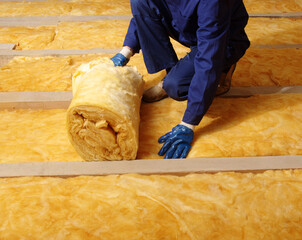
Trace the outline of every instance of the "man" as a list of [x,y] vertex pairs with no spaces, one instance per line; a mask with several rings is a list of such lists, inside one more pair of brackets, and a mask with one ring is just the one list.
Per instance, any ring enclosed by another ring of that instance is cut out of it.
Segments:
[[[133,16],[130,23],[122,51],[114,56],[112,60],[116,66],[125,66],[132,55],[142,50],[145,64],[149,73],[155,73],[166,68],[167,74],[163,81],[145,92],[143,99],[148,102],[158,101],[168,96],[179,101],[188,100],[186,109],[181,123],[174,127],[171,132],[159,138],[159,143],[164,143],[158,154],[167,158],[185,158],[190,150],[194,132],[194,126],[198,125],[211,104],[215,95],[220,95],[228,90],[236,62],[243,56],[250,43],[244,29],[248,21],[248,15],[242,0],[131,0],[131,8]],[[191,51],[182,59],[178,60],[177,56],[171,44],[169,37],[171,37],[185,46],[190,47]]]

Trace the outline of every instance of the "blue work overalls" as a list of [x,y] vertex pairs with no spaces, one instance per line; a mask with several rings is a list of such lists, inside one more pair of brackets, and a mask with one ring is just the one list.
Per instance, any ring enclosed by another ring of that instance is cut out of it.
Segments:
[[[195,125],[199,123],[213,101],[222,71],[227,71],[231,65],[237,62],[244,54],[250,43],[244,29],[248,21],[248,15],[242,0],[131,0],[131,9],[133,14],[123,46],[130,46],[136,53],[141,49],[143,53],[145,64],[149,73],[154,73],[164,69],[171,69],[164,79],[163,87],[169,96],[177,100],[184,100],[188,99],[187,107],[183,117],[184,122]],[[173,48],[169,36],[185,46],[190,47],[191,51],[182,59],[178,60],[177,56]]]

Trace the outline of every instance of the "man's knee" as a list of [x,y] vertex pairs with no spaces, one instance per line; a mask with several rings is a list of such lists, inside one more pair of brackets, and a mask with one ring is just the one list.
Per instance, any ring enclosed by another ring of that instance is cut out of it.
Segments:
[[157,4],[152,0],[132,0],[130,1],[131,5],[132,14],[135,15],[147,16],[157,19],[160,17],[160,9],[159,9]]
[[146,0],[132,0],[130,1],[131,5],[131,9],[134,16],[135,15],[146,12],[148,9],[148,5]]
[[180,86],[179,85],[178,81],[175,81],[175,79],[169,78],[168,75],[167,75],[164,80],[163,85],[163,89],[165,90],[169,97],[170,97],[175,100],[180,101],[186,100],[187,99],[187,95],[188,91]]

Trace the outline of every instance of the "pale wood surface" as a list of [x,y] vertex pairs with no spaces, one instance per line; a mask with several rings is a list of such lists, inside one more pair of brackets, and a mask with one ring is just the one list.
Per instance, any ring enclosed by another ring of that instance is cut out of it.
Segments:
[[[28,27],[51,26],[55,26],[62,22],[67,22],[90,21],[113,20],[130,20],[132,17],[132,15],[92,15],[90,16],[30,16],[0,17],[0,27],[15,27],[19,26]],[[302,18],[302,12],[290,12],[288,13],[249,13],[250,18]]]
[[182,175],[192,173],[202,173],[231,172],[250,172],[270,170],[289,169],[302,169],[302,155],[297,155],[295,156],[277,156],[255,157],[216,158],[203,158],[181,159],[152,159],[121,161],[84,162],[69,162],[19,163],[4,163],[0,164],[0,177],[25,177],[32,176],[55,177],[70,177],[87,175],[88,176],[114,175],[134,173],[151,175],[154,174],[161,174]]
[[[27,91],[25,92],[0,92],[0,109],[67,109],[72,99],[72,91],[41,92],[33,92]],[[255,95],[275,94],[288,93],[302,93],[302,85],[300,86],[284,86],[280,87],[276,86],[264,87],[231,87],[230,91],[220,97],[249,97]]]

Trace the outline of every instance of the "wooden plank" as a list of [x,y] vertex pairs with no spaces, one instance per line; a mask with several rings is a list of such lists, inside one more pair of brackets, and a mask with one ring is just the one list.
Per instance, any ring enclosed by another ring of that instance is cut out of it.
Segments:
[[[58,91],[56,92],[0,92],[0,109],[63,109],[67,109],[72,99],[72,91]],[[220,97],[249,97],[253,95],[264,94],[271,94],[302,93],[302,85],[300,86],[285,86],[281,87],[277,86],[273,86],[241,87],[232,87],[229,92]]]
[[260,94],[271,94],[298,93],[302,93],[302,85],[300,86],[266,86],[246,87],[231,87],[231,89],[225,94],[220,97],[247,97]]
[[94,48],[92,49],[52,49],[32,50],[1,50],[0,48],[0,56],[59,56],[78,55],[86,54],[99,53],[116,53],[120,51],[122,49],[108,49],[98,48]]
[[295,156],[276,156],[254,157],[215,158],[176,159],[165,159],[118,161],[83,162],[42,162],[30,163],[4,163],[0,164],[0,177],[19,177],[32,176],[55,177],[69,177],[86,175],[89,176],[96,176],[122,174],[134,173],[150,175],[155,174],[164,174],[183,175],[191,173],[211,173],[231,171],[242,172],[259,172],[267,170],[292,169],[302,169],[302,155],[297,155]]
[[302,48],[302,44],[262,44],[264,45],[258,44],[252,44],[252,47],[262,48],[279,49],[295,48],[298,49]]
[[[97,48],[89,49],[53,49],[31,50],[13,50],[1,49],[0,47],[0,56],[4,57],[5,56],[58,56],[79,55],[85,54],[100,53],[108,53],[113,54],[118,52],[122,49]],[[260,45],[256,44],[251,46],[259,48],[279,49],[283,49],[294,48],[298,49],[302,48],[302,44],[291,44],[269,45]]]
[[56,92],[0,92],[0,109],[57,109],[67,109],[70,104],[72,97],[72,91],[60,91]]
[[17,46],[15,44],[11,43],[0,43],[0,50],[12,50]]
[[60,22],[72,22],[91,21],[95,21],[116,20],[129,20],[133,17],[130,15],[93,15],[91,16],[31,16],[9,17],[0,17],[0,27],[12,27],[21,26],[28,27],[49,26],[54,26],[58,24]]
[[[132,17],[132,15],[94,15],[90,16],[26,16],[4,17],[0,17],[0,27],[26,26],[27,27],[48,26],[52,26],[56,25],[60,22],[70,22],[89,21],[93,21],[116,20],[130,20]],[[252,18],[302,18],[302,12],[293,12],[295,13],[289,12],[291,13],[251,13],[248,15]]]
[[301,18],[302,16],[302,12],[290,12],[286,13],[249,13],[249,17],[254,18],[259,18],[257,17],[264,18]]
[[[132,15],[93,15],[91,16],[29,16],[7,17],[0,17],[0,27],[6,27],[23,26],[32,27],[43,26],[56,25],[60,22],[72,22],[93,21],[116,20],[130,20],[132,17]],[[293,12],[295,13],[289,12],[291,13],[251,13],[248,15],[252,18],[260,18],[258,17],[265,18],[302,18],[302,12]]]

